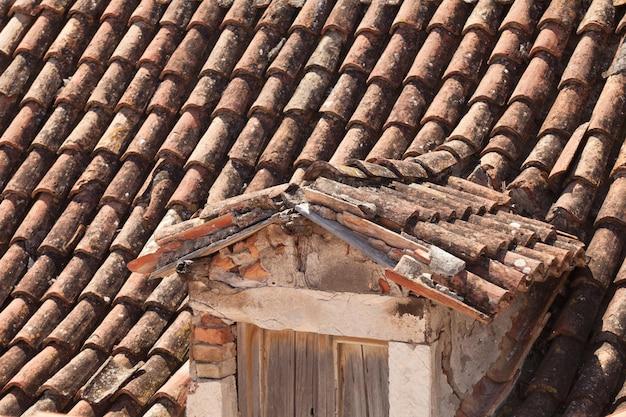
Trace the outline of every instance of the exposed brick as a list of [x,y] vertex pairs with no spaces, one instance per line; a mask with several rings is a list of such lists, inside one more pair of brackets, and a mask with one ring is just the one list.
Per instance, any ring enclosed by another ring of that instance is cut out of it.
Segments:
[[236,265],[243,266],[249,265],[255,262],[256,260],[249,251],[245,250],[237,253],[233,253],[233,254],[229,256],[230,258]]
[[204,281],[199,279],[193,279],[189,281],[188,282],[188,289],[190,294],[201,294],[204,292],[209,291],[209,287],[207,286],[207,282]]
[[196,327],[207,328],[219,328],[228,327],[228,324],[218,318],[207,313],[203,313],[199,314],[195,314],[193,322]]
[[200,362],[221,362],[236,357],[236,345],[233,343],[228,343],[224,345],[209,345],[201,343],[197,343],[192,346],[192,360]]
[[232,247],[232,252],[234,253],[238,253],[242,252],[247,249],[245,242],[245,240],[241,240],[243,241],[236,242]]
[[207,328],[195,327],[193,331],[193,343],[200,342],[216,345],[220,345],[235,341],[234,340],[234,336],[230,328],[231,327],[215,328]]
[[208,363],[192,362],[192,376],[199,378],[219,379],[236,373],[236,359],[232,358],[225,361],[214,363]]
[[270,275],[263,267],[259,261],[251,265],[244,267],[240,269],[241,276],[246,279],[254,280],[259,281],[265,281]]
[[238,242],[233,246],[232,250],[233,254],[241,253],[245,251],[249,253],[254,259],[259,259],[259,251],[255,245],[257,239],[256,234],[246,239]]
[[211,264],[211,268],[217,268],[222,270],[229,271],[236,267],[235,263],[229,258],[231,257],[220,255],[222,254],[216,254],[212,259]]

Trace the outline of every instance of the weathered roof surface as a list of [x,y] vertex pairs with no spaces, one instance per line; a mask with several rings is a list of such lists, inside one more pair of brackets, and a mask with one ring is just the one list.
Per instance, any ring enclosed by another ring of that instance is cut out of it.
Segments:
[[[456,177],[449,177],[445,185],[402,178],[384,167],[356,160],[354,164],[369,170],[337,165],[343,172],[328,163],[317,162],[305,173],[305,178],[315,175],[314,181],[306,181],[299,187],[294,184],[274,187],[207,205],[197,218],[163,228],[155,236],[154,249],[127,264],[131,271],[150,274],[154,277],[162,277],[187,268],[185,262],[214,254],[271,224],[292,222],[294,216],[302,216],[354,247],[385,269],[386,277],[381,277],[381,292],[386,293],[395,285],[454,309],[474,319],[487,322],[537,282],[558,281],[575,267],[585,267],[584,244],[575,237],[557,230],[554,226],[511,213],[510,199],[507,195]],[[381,175],[366,175],[375,169]]]
[[[206,204],[302,177],[307,166],[320,159],[342,165],[355,157],[406,170],[400,159],[414,157],[413,175],[435,178],[453,173],[498,188],[507,183],[518,205],[574,233],[592,224],[597,209],[604,200],[587,253],[592,259],[588,270],[577,272],[553,342],[572,341],[564,368],[529,388],[525,410],[540,404],[542,411],[570,404],[606,408],[613,399],[597,395],[611,391],[587,376],[577,381],[571,398],[567,396],[579,359],[604,295],[620,262],[626,220],[624,170],[625,146],[610,176],[608,170],[622,141],[626,82],[621,35],[626,27],[623,9],[614,9],[610,0],[494,1],[447,0],[361,3],[357,0],[260,1],[184,0],[0,0],[0,183],[3,191],[0,206],[0,301],[0,414],[17,415],[31,408],[87,415],[176,415],[185,403],[180,381],[188,380],[185,364],[191,313],[185,307],[186,287],[175,275],[160,281],[126,271],[126,262],[136,257],[159,224],[180,223]],[[606,343],[620,350],[619,338],[605,337]],[[556,391],[548,384],[569,377]],[[601,353],[615,362],[622,357]],[[616,328],[599,334],[618,334]]]

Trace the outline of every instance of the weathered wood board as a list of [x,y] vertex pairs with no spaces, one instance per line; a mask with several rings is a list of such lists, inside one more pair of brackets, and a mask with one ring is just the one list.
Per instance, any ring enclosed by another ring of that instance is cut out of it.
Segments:
[[388,350],[386,343],[285,330],[279,331],[264,330],[253,325],[240,323],[238,327],[238,397],[241,417],[389,417]]

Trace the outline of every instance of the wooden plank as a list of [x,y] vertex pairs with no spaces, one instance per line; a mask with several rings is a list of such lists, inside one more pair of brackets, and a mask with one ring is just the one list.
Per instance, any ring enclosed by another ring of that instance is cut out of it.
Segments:
[[[423,343],[426,339],[426,326],[427,318],[421,312],[429,302],[415,297],[395,297],[376,294],[363,294],[339,292],[328,292],[296,288],[274,287],[260,287],[241,291],[231,294],[213,293],[209,289],[193,291],[190,296],[190,306],[220,317],[227,317],[233,321],[251,323],[272,330],[292,329],[296,331],[319,333],[342,336],[346,334],[372,339]],[[417,313],[396,315],[400,311],[414,311]]]
[[241,417],[389,417],[388,384],[389,376],[387,343],[368,339],[356,339],[303,332],[266,330],[250,324],[238,323],[237,328],[238,352],[238,403]]
[[314,399],[315,403],[314,417],[336,417],[337,399],[337,386],[335,368],[335,360],[332,336],[318,334],[315,339],[317,360],[315,364],[316,368],[316,389]]
[[238,400],[241,417],[261,417],[261,412],[260,408],[261,400],[261,366],[263,330],[256,326],[244,323],[237,323],[237,356]]
[[365,384],[365,376],[363,366],[363,359],[362,346],[358,344],[346,343],[341,343],[338,345],[339,389],[339,417],[367,417],[367,404]]
[[364,367],[364,371],[366,386],[366,396],[368,412],[368,417],[389,417],[389,379],[388,350],[387,346],[375,346],[362,344]]
[[318,356],[317,351],[318,345],[316,340],[318,336],[312,333],[295,332],[295,339],[295,417],[310,417],[315,415],[315,396],[317,389],[317,366]]
[[294,417],[295,391],[295,333],[292,331],[274,331],[272,332],[265,332],[264,348],[265,352],[265,377],[263,382],[267,394],[262,398],[263,404],[264,417]]

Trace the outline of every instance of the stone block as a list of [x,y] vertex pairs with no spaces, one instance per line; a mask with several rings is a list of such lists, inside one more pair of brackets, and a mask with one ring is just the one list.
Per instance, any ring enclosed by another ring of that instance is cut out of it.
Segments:
[[234,375],[236,371],[236,358],[232,358],[225,361],[212,363],[206,363],[191,361],[192,376],[196,379],[216,379],[223,378],[230,375]]
[[234,358],[236,355],[236,348],[234,343],[229,343],[222,345],[211,345],[200,343],[195,343],[192,347],[192,359],[195,361],[208,363],[209,362],[222,362],[228,359]]
[[234,376],[230,376],[222,379],[193,382],[187,400],[187,417],[238,417],[236,384]]

